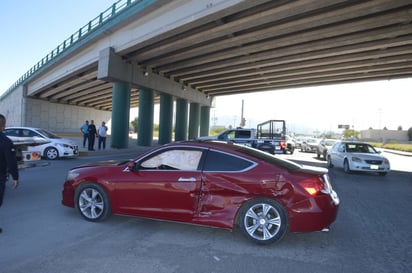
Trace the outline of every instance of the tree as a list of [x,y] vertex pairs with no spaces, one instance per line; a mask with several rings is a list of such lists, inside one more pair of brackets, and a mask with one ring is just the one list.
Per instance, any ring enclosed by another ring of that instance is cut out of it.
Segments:
[[398,129],[396,130],[401,131],[403,130],[402,126],[398,126]]
[[345,139],[359,139],[359,132],[356,131],[352,129],[346,129],[343,133],[344,140]]
[[412,141],[412,128],[411,126],[408,130],[408,140],[411,141]]
[[132,121],[130,123],[133,128],[133,129],[136,134],[138,127],[138,117],[134,117],[136,118]]

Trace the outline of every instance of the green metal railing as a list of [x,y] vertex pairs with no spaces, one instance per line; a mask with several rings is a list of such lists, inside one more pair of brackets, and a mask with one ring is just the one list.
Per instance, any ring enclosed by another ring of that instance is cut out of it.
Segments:
[[74,45],[78,42],[82,40],[97,29],[120,13],[122,11],[128,8],[136,2],[140,2],[143,0],[119,0],[110,7],[104,11],[100,13],[100,15],[95,18],[91,20],[68,38],[60,44],[53,50],[32,67],[22,76],[10,87],[0,96],[0,100],[7,96],[10,93],[17,87],[23,83],[29,78],[36,72],[58,56],[65,52]]

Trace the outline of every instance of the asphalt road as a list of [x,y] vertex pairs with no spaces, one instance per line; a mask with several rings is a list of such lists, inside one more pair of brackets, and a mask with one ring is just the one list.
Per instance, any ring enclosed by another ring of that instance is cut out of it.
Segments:
[[[75,210],[61,205],[61,191],[66,172],[69,168],[86,162],[114,158],[133,158],[133,154],[126,152],[122,155],[116,154],[81,157],[76,159],[52,161],[47,167],[29,169],[22,172],[20,189],[12,190],[9,182],[4,203],[0,211],[0,225],[3,229],[0,239],[0,273],[34,272],[50,273],[105,272],[183,273],[206,272],[288,272],[292,273],[311,272],[352,272],[410,272],[412,265],[412,219],[411,214],[412,182],[412,157],[388,154],[394,170],[385,177],[368,174],[346,174],[340,169],[330,169],[332,182],[341,199],[341,206],[337,220],[329,232],[289,234],[280,242],[267,246],[256,245],[244,239],[240,233],[225,230],[145,219],[113,216],[103,223],[86,222]],[[316,159],[315,155],[297,152],[292,155],[282,156],[312,165],[325,166],[325,162]]]

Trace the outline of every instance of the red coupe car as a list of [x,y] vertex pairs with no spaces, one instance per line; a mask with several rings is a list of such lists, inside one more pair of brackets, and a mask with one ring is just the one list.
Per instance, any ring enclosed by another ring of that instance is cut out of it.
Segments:
[[257,243],[266,244],[280,240],[288,232],[302,232],[319,231],[330,226],[336,219],[339,203],[339,199],[330,182],[327,169],[300,165],[255,149],[237,145],[218,142],[187,141],[168,144],[155,148],[131,161],[121,162],[111,161],[85,165],[71,169],[68,173],[62,194],[62,204],[77,209],[84,218],[90,221],[98,221],[106,219],[111,213],[116,214],[190,223],[230,229],[239,228],[246,237]]

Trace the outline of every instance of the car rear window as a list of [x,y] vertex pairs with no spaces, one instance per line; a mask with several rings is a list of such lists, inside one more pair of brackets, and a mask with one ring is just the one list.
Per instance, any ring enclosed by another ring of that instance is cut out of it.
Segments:
[[256,164],[249,160],[236,156],[218,151],[213,150],[209,150],[203,168],[204,171],[213,172],[217,171],[218,172],[237,172],[244,171],[254,166]]

